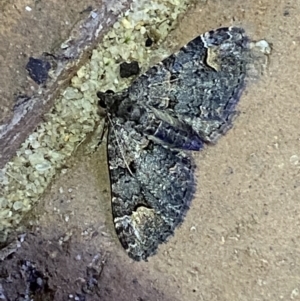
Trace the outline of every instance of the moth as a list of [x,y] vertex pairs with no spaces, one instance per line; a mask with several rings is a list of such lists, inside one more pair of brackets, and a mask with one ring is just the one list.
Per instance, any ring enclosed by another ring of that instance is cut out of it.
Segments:
[[250,41],[241,27],[226,27],[207,32],[195,38],[177,52],[152,67],[134,81],[130,87],[117,94],[98,92],[100,104],[106,111],[109,128],[108,139],[108,156],[111,185],[113,219],[117,235],[122,245],[130,257],[136,261],[145,260],[156,253],[159,245],[167,241],[178,225],[182,223],[195,191],[194,165],[190,152],[201,150],[205,144],[213,144],[232,127],[232,121],[237,114],[236,107],[245,86],[249,63],[251,59]]

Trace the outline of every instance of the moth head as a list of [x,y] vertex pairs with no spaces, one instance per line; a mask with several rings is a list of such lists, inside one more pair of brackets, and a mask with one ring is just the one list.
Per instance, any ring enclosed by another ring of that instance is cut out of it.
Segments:
[[100,109],[106,113],[109,113],[114,115],[117,111],[121,100],[122,100],[123,97],[119,94],[115,94],[114,91],[110,90],[105,91],[107,92],[100,92],[102,91],[97,92],[97,97],[99,98],[99,102],[98,102]]
[[128,97],[126,93],[116,93],[116,95],[113,91],[109,90],[105,92],[96,92],[99,99],[99,106],[102,111],[111,115],[120,117],[129,120],[134,121],[138,121],[143,113],[143,109],[135,103]]

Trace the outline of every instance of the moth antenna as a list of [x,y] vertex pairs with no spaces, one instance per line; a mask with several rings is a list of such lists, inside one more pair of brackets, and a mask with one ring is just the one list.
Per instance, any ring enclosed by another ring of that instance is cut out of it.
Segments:
[[116,131],[114,126],[108,113],[107,115],[108,120],[110,123],[113,131],[114,131],[116,139],[117,144],[119,148],[121,155],[128,170],[132,177],[134,177],[134,176],[125,158],[125,157],[122,146],[121,145],[119,141],[119,139],[117,131]]

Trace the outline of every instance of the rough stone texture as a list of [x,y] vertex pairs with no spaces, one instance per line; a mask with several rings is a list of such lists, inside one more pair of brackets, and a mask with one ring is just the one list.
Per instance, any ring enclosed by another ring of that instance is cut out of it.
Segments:
[[[78,157],[68,172],[59,176],[35,212],[40,218],[39,229],[32,227],[32,234],[25,238],[27,245],[20,249],[6,261],[1,263],[1,277],[5,275],[3,271],[13,271],[18,261],[25,259],[40,262],[36,252],[41,248],[40,241],[48,254],[52,254],[52,243],[56,248],[56,243],[73,229],[73,237],[63,244],[64,250],[55,252],[57,258],[52,280],[60,284],[64,281],[63,296],[54,300],[66,300],[69,294],[82,291],[77,281],[86,278],[86,267],[98,253],[107,255],[99,282],[102,300],[182,300],[186,301],[237,300],[299,300],[300,244],[298,236],[300,203],[299,198],[300,187],[299,170],[299,130],[300,126],[299,111],[299,63],[300,59],[299,24],[300,8],[294,3],[274,0],[252,1],[208,1],[190,11],[177,30],[173,32],[169,39],[176,50],[197,35],[210,29],[234,24],[245,27],[250,36],[255,39],[265,39],[274,45],[268,70],[259,82],[249,86],[239,104],[240,115],[231,131],[216,146],[206,149],[194,158],[199,170],[196,175],[199,180],[195,198],[183,224],[169,242],[159,248],[158,253],[146,262],[133,263],[126,254],[117,239],[111,217],[108,174],[104,148],[90,158]],[[13,295],[12,284],[2,279],[1,283],[7,294]],[[39,271],[52,264],[49,256],[40,264]],[[64,274],[66,268],[61,262],[68,262],[72,264],[69,271]],[[97,295],[90,295],[88,300],[98,300]]]

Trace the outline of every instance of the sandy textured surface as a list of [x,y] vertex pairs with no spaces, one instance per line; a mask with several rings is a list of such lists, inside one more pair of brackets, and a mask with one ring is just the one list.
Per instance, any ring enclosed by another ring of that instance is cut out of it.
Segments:
[[[87,278],[87,267],[98,254],[100,261],[95,269],[99,286],[92,292],[84,294],[86,300],[117,300],[264,300],[300,300],[300,243],[298,239],[299,222],[300,156],[299,80],[300,41],[299,26],[300,6],[291,2],[274,1],[209,1],[205,5],[203,1],[186,15],[177,31],[172,33],[168,42],[178,48],[198,34],[219,26],[242,25],[253,39],[265,39],[272,44],[273,51],[267,71],[260,80],[249,85],[240,102],[239,109],[241,113],[235,122],[234,128],[213,147],[209,147],[194,156],[197,163],[197,194],[184,222],[167,244],[161,246],[157,255],[142,263],[132,262],[123,251],[114,233],[110,209],[109,182],[104,144],[92,157],[84,157],[79,154],[72,161],[66,173],[59,175],[34,213],[39,216],[39,225],[33,227],[18,252],[2,264],[2,270],[17,277],[17,261],[23,259],[33,261],[49,279],[51,300],[67,300],[69,294],[81,294]],[[12,290],[10,283],[2,282],[3,288],[7,292]]]

